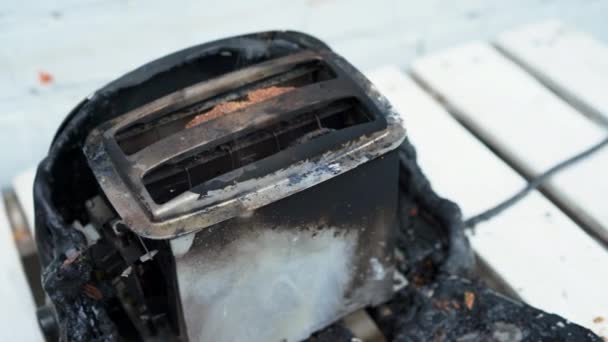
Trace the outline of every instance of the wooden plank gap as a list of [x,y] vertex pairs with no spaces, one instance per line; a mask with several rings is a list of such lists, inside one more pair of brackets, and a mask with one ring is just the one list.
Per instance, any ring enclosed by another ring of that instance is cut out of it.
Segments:
[[526,70],[541,83],[590,119],[608,128],[608,100],[604,93],[608,86],[608,47],[589,35],[567,26],[558,20],[551,19],[520,27],[500,34],[493,44],[499,51]]

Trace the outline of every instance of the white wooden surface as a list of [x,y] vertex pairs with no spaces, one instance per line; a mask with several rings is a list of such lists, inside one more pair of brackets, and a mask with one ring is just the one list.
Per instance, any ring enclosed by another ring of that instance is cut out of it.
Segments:
[[30,231],[33,237],[35,230],[34,227],[34,214],[33,191],[33,186],[36,170],[34,167],[23,171],[16,176],[13,181],[13,187],[16,193],[20,205],[25,215]]
[[503,33],[497,40],[497,45],[528,70],[570,102],[583,111],[595,116],[608,125],[608,97],[606,93],[608,86],[608,47],[587,34],[573,29],[556,20],[551,20]]
[[[465,122],[485,140],[504,154],[508,160],[529,175],[536,175],[557,163],[589,147],[604,138],[608,133],[604,128],[588,119],[548,90],[532,77],[490,46],[480,43],[473,43],[423,58],[414,63],[412,73],[438,95],[455,115]],[[608,191],[608,149],[604,149],[589,158],[565,170],[548,181],[546,188],[557,200],[568,208],[575,216],[608,242],[608,211],[605,204]]]
[[[557,314],[602,334],[608,334],[608,322],[597,324],[592,321],[599,316],[606,317],[608,305],[608,274],[605,270],[608,263],[608,252],[591,238],[549,201],[538,192],[534,192],[513,207],[494,219],[478,226],[476,233],[470,237],[474,248],[517,292],[522,298],[532,305]],[[470,216],[492,206],[525,185],[525,181],[453,119],[438,103],[395,67],[388,67],[368,73],[381,92],[385,94],[402,115],[411,140],[417,148],[420,164],[438,193],[459,203],[466,217]]]
[[4,202],[0,200],[0,297],[2,301],[0,311],[0,341],[44,341],[39,330],[35,314],[35,304],[28,285],[16,247],[8,220],[7,220]]

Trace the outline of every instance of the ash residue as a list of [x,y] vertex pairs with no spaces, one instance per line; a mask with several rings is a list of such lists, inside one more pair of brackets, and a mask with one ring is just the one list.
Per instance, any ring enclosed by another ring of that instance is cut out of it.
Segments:
[[[385,305],[372,310],[372,314],[389,341],[507,341],[511,342],[524,341],[603,341],[590,331],[553,314],[545,313],[528,305],[505,297],[476,282],[453,276],[442,276],[432,284],[419,289],[408,287],[399,292],[394,299]],[[466,302],[471,295],[475,298],[473,302]]]

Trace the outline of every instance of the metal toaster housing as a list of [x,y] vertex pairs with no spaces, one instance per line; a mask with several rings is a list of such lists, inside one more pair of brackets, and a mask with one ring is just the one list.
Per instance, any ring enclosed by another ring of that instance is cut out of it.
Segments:
[[[167,240],[175,258],[174,277],[178,283],[181,313],[189,340],[205,341],[212,335],[215,341],[233,341],[245,337],[253,341],[273,339],[290,341],[302,339],[357,309],[381,303],[392,296],[393,272],[393,235],[397,228],[398,160],[396,149],[406,136],[399,116],[366,78],[341,57],[322,45],[244,67],[238,67],[217,77],[183,88],[99,125],[88,136],[84,148],[89,164],[108,202],[124,225],[141,239]],[[290,90],[264,100],[212,118],[192,127],[182,127],[185,119],[208,111],[221,104],[246,98],[253,90],[286,85]],[[196,163],[213,160],[215,155],[230,161],[218,175]],[[238,331],[248,320],[256,320],[259,330]],[[239,301],[247,296],[256,297],[247,308],[239,308]],[[235,325],[234,331],[216,331],[223,323]],[[245,155],[243,151],[252,146],[253,153]],[[217,54],[231,54],[219,47]],[[267,147],[255,149],[260,140]],[[180,178],[172,184],[168,177]],[[189,184],[184,186],[184,171]]]

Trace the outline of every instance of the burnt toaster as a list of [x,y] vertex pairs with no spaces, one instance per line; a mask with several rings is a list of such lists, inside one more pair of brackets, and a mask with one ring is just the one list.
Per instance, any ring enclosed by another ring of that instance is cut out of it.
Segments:
[[[224,39],[185,50],[144,66],[103,89],[87,101],[104,102],[89,112],[87,122],[79,129],[81,149],[92,184],[81,183],[86,195],[82,209],[68,224],[85,238],[86,242],[63,261],[87,254],[91,272],[87,297],[95,299],[98,289],[114,335],[143,340],[210,341],[299,341],[360,308],[377,305],[389,299],[393,293],[394,259],[394,235],[398,226],[397,213],[399,160],[396,150],[405,137],[404,127],[387,101],[360,72],[318,40],[297,32],[267,32]],[[64,123],[67,130],[78,114]]]

